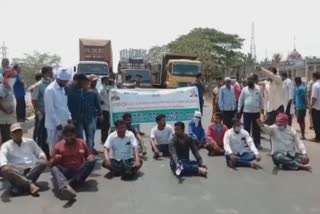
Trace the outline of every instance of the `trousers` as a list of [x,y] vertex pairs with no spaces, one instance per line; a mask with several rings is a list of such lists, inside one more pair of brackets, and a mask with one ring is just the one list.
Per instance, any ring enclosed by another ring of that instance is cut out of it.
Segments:
[[105,143],[106,139],[107,139],[110,126],[110,112],[108,111],[104,111],[102,112],[103,118],[101,129],[101,143]]
[[[197,176],[199,173],[199,165],[197,161],[193,160],[179,160],[179,162],[182,166],[183,169],[182,170],[180,175],[183,176]],[[175,174],[176,169],[177,167],[174,161],[172,159],[170,162],[170,167],[174,174]]]
[[20,121],[25,121],[26,117],[26,106],[25,97],[23,96],[21,97],[16,97],[16,110],[17,120]]
[[261,145],[261,132],[260,128],[257,123],[256,120],[260,118],[260,113],[244,113],[243,116],[244,129],[250,134],[252,129],[252,135],[255,145],[257,146]]
[[298,170],[300,164],[307,164],[302,162],[305,156],[303,154],[297,153],[293,156],[289,154],[280,152],[276,152],[272,155],[272,159],[275,165],[285,170]]
[[11,139],[10,134],[10,124],[0,124],[1,139],[2,143],[0,141],[0,145],[5,142]]
[[[254,153],[252,152],[244,152],[242,155],[238,154],[235,155],[238,157],[238,158],[235,164],[235,167],[251,167],[251,162],[256,159],[256,157]],[[232,160],[230,159],[230,155],[226,155],[226,157],[225,155],[227,163],[228,167],[229,165],[228,161]]]

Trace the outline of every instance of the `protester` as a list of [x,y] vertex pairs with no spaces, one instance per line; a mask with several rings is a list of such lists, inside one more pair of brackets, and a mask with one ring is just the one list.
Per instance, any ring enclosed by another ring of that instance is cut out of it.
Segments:
[[[196,143],[192,138],[185,134],[185,126],[183,122],[176,122],[174,125],[174,134],[170,141],[169,146],[170,157],[171,155],[170,167],[174,174],[178,176],[202,176],[206,177],[208,172],[206,167],[203,163],[203,161],[199,153]],[[189,154],[191,149],[196,161],[190,160]]]
[[35,117],[33,133],[33,140],[37,142],[38,133],[39,122],[39,118],[37,114],[35,108],[36,110],[35,104],[34,106],[33,100],[36,99],[36,94],[35,94],[39,87],[39,81],[41,80],[42,76],[42,74],[41,73],[37,73],[35,76],[35,80],[36,82],[28,88],[28,92],[29,91],[31,95],[31,99],[32,105],[34,109],[35,113]]
[[125,113],[124,115],[123,113],[122,119],[126,122],[127,128],[127,130],[133,132],[138,142],[139,146],[139,150],[140,156],[145,156],[147,153],[146,147],[145,143],[144,143],[142,138],[138,129],[132,125],[132,117],[130,113]]
[[[16,121],[14,109],[14,99],[13,95],[10,91],[10,90],[6,88],[3,82],[4,80],[2,75],[0,75],[0,123],[1,139],[2,143],[8,141],[10,138],[10,125],[14,123]],[[1,143],[0,141],[0,145],[1,147]]]
[[11,191],[12,194],[17,195],[27,192],[34,196],[38,196],[39,188],[35,183],[46,168],[48,163],[47,162],[46,156],[44,153],[32,139],[26,138],[23,137],[23,129],[19,123],[15,123],[11,125],[10,130],[12,139],[4,143],[1,148],[0,153],[0,171],[3,178],[10,182],[12,186]]
[[294,106],[292,102],[293,102],[294,90],[294,84],[290,78],[289,78],[287,73],[286,72],[282,72],[281,76],[283,83],[283,94],[282,99],[283,101],[284,111],[288,116],[289,119],[288,124],[290,127],[292,124],[292,116],[294,113]]
[[[241,86],[239,82],[239,79],[236,79],[233,84],[235,94],[236,102],[236,103],[238,103],[241,92],[242,91]],[[236,104],[236,105],[237,106],[238,104]]]
[[[312,87],[315,81],[312,77],[312,80],[309,81],[307,85],[307,93],[308,103],[311,104],[312,98],[311,96],[312,92]],[[312,113],[312,107],[311,109],[309,104],[308,108],[309,106],[308,111],[309,109],[309,129],[313,129]]]
[[[103,167],[108,169],[110,171],[109,175],[114,176],[120,176],[124,179],[131,179],[135,176],[137,172],[141,167],[143,162],[140,160],[139,156],[137,140],[132,132],[127,130],[127,123],[123,120],[119,120],[115,122],[116,130],[109,135],[104,145],[105,149],[105,159],[103,163]],[[112,157],[110,154],[111,151]]]
[[44,96],[45,116],[45,126],[47,130],[47,140],[49,147],[50,154],[52,154],[55,145],[61,138],[61,133],[64,126],[71,120],[71,115],[68,108],[67,101],[67,97],[64,88],[68,82],[71,78],[73,72],[71,69],[61,68],[57,74],[56,80],[49,84],[49,85],[45,90]]
[[208,155],[211,156],[215,156],[224,155],[225,151],[224,152],[223,140],[224,136],[228,129],[223,123],[223,117],[221,112],[217,112],[216,114],[215,112],[214,122],[209,125],[207,133],[207,138],[208,142],[206,146],[205,144],[205,147],[208,151]]
[[204,86],[201,81],[202,75],[201,73],[200,73],[196,75],[196,78],[194,84],[193,82],[193,86],[196,86],[198,90],[198,95],[199,99],[200,109],[201,113],[203,113],[204,99],[204,94],[205,90]]
[[302,82],[301,77],[296,77],[295,79],[295,83],[296,87],[294,95],[294,104],[296,109],[297,121],[300,127],[301,135],[302,139],[305,140],[305,120],[307,108],[308,104],[306,87],[304,86],[303,86]]
[[223,83],[222,78],[217,78],[216,81],[216,85],[214,89],[213,90],[213,95],[212,104],[213,108],[212,115],[212,120],[210,121],[213,121],[215,113],[218,112],[220,112],[219,103],[219,93],[221,86],[222,88]]
[[283,113],[279,113],[276,118],[275,124],[271,126],[265,125],[263,123],[259,118],[257,122],[263,131],[271,136],[272,144],[272,153],[271,151],[273,161],[276,166],[282,169],[287,170],[300,170],[298,169],[309,171],[313,170],[309,164],[309,160],[305,146],[298,136],[296,132],[292,127],[288,126],[288,116]]
[[24,122],[26,119],[26,109],[25,94],[26,96],[25,89],[24,80],[23,80],[21,72],[21,67],[17,64],[13,66],[13,68],[17,74],[16,79],[13,86],[15,98],[16,98],[16,111],[17,121],[20,122]]
[[143,79],[142,75],[138,74],[136,76],[135,85],[136,83],[135,87],[137,88],[141,88],[142,87],[141,83],[142,84]]
[[312,114],[313,128],[316,136],[315,137],[314,141],[316,142],[320,142],[320,72],[314,72],[313,75],[314,83],[312,87],[311,102],[310,108],[312,109]]
[[263,109],[264,107],[263,97],[261,91],[257,88],[255,86],[254,80],[251,76],[248,79],[248,86],[245,87],[242,91],[239,99],[238,110],[239,114],[243,108],[243,117],[244,129],[250,134],[252,128],[252,134],[253,138],[256,148],[261,149],[262,149],[261,142],[261,132],[259,127],[256,121],[260,117],[260,113],[264,111]]
[[10,64],[9,59],[5,58],[3,58],[2,61],[2,67],[3,83],[4,87],[11,91],[13,90],[13,86],[16,79],[17,73],[17,72],[8,65]]
[[90,81],[90,88],[96,92],[97,94],[98,92],[98,91],[96,87],[97,85],[98,77],[96,75],[92,74],[88,76],[88,78]]
[[232,122],[231,122],[235,114],[236,106],[236,101],[235,92],[233,87],[231,84],[231,79],[230,77],[226,77],[225,80],[225,85],[220,88],[219,97],[219,107],[222,113],[223,113],[224,123],[228,128],[231,128],[232,126]]
[[83,81],[82,89],[83,91],[83,98],[81,104],[81,115],[82,117],[80,121],[80,130],[83,130],[85,134],[86,139],[89,149],[95,154],[99,153],[95,150],[94,145],[94,141],[96,129],[96,126],[98,118],[101,120],[102,113],[101,109],[100,102],[98,95],[94,88],[89,88],[92,86],[92,82],[87,79]]
[[195,111],[192,121],[190,121],[188,125],[189,131],[189,136],[195,140],[198,147],[200,148],[204,148],[205,144],[206,146],[207,141],[204,128],[203,129],[201,118],[202,120],[202,117],[201,112],[197,111]]
[[96,162],[95,156],[91,154],[89,149],[87,145],[83,139],[77,138],[77,131],[75,126],[71,124],[64,126],[63,133],[63,140],[55,145],[52,157],[50,161],[52,174],[53,178],[53,183],[60,196],[62,200],[70,200],[76,198],[76,193],[73,188],[82,187],[87,178],[93,170]]
[[42,67],[41,72],[42,77],[40,81],[34,86],[32,93],[32,103],[35,111],[36,117],[37,118],[39,122],[37,126],[34,128],[38,130],[37,131],[36,141],[42,150],[46,153],[47,157],[49,157],[49,150],[47,142],[47,131],[45,125],[45,115],[44,96],[46,88],[50,85],[50,84],[53,80],[53,68],[50,66],[46,66]]
[[101,78],[102,88],[99,93],[101,106],[103,119],[101,127],[101,143],[103,143],[106,141],[110,127],[110,110],[109,93],[113,86],[109,84],[109,78],[107,77],[103,77]]
[[282,95],[283,87],[282,89],[283,83],[283,82],[281,78],[277,73],[277,69],[274,67],[272,67],[268,70],[257,65],[256,69],[259,74],[266,76],[270,80],[269,84],[266,89],[267,89],[267,93],[268,95],[265,100],[267,109],[266,121],[265,121],[267,125],[271,125],[275,123],[276,115],[280,112],[284,112],[283,99]]
[[250,167],[254,169],[262,168],[254,161],[260,161],[260,156],[258,151],[252,139],[249,134],[246,130],[242,128],[242,124],[238,118],[234,118],[232,122],[234,126],[226,132],[223,140],[224,144],[224,148],[226,155],[227,166],[231,168],[244,167]]
[[167,124],[166,123],[166,116],[163,114],[161,114],[156,117],[156,121],[157,125],[151,129],[150,137],[150,141],[152,149],[154,153],[154,159],[157,159],[162,156],[169,156],[169,141],[173,135],[174,131],[171,125]]

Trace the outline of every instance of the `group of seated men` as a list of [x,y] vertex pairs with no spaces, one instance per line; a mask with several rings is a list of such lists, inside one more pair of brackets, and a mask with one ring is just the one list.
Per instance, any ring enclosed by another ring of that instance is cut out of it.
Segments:
[[[3,144],[0,151],[0,173],[2,177],[11,183],[11,194],[19,194],[27,192],[34,196],[39,196],[39,188],[36,183],[40,175],[50,166],[53,179],[53,185],[61,199],[70,200],[76,197],[75,189],[82,186],[95,167],[97,159],[90,151],[85,141],[77,137],[76,127],[72,124],[66,125],[63,130],[63,139],[55,145],[53,153],[49,161],[44,153],[34,141],[23,137],[23,131],[19,122],[10,126],[11,139]],[[216,113],[214,122],[209,127],[206,135],[201,123],[201,113],[196,111],[193,118],[189,125],[189,133],[185,134],[185,126],[183,122],[176,122],[173,129],[166,121],[166,116],[162,114],[156,117],[157,125],[151,130],[150,141],[155,160],[165,155],[170,157],[170,168],[176,176],[207,176],[208,171],[199,152],[199,148],[207,148],[209,156],[225,155],[227,166],[232,168],[241,167],[250,167],[256,169],[260,167],[256,162],[261,160],[259,153],[248,132],[243,129],[239,119],[232,119],[233,127],[228,130],[224,124],[221,113]],[[128,129],[128,122],[122,119],[115,122],[115,130],[108,137],[104,145],[105,149],[103,167],[109,170],[109,177],[120,176],[124,179],[130,179],[135,176],[143,163],[139,156],[138,145],[138,140],[134,133]],[[264,125],[259,118],[257,122],[263,131],[271,136],[272,148],[272,158],[275,165],[280,168],[288,170],[302,170],[311,171],[305,146],[297,135],[295,130],[288,125],[288,115],[279,113],[275,124],[271,126]],[[190,149],[195,159],[190,159]]]

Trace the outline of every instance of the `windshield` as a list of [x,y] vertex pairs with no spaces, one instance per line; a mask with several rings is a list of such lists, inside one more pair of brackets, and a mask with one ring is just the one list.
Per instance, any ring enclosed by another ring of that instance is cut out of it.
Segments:
[[173,67],[173,75],[182,76],[195,76],[201,72],[201,65],[197,64],[174,64]]
[[149,70],[126,70],[125,73],[125,77],[129,75],[130,77],[131,75],[131,79],[134,80],[136,79],[136,75],[141,75],[142,77],[142,83],[151,83],[151,75]]
[[77,73],[91,74],[100,75],[109,75],[109,69],[107,65],[103,64],[79,64]]

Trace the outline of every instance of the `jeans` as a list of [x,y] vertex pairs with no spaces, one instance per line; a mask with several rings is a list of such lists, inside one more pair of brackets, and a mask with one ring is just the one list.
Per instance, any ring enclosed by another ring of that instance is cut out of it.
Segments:
[[320,110],[312,109],[312,116],[313,126],[317,141],[318,140],[320,140]]
[[16,108],[17,120],[20,121],[25,121],[26,117],[26,106],[25,97],[23,96],[21,97],[16,97]]
[[41,159],[31,168],[27,169],[22,169],[12,166],[7,165],[2,167],[1,170],[1,175],[2,175],[4,179],[8,180],[11,184],[13,186],[19,188],[27,189],[31,183],[35,183],[43,172],[44,172],[48,164],[49,163],[45,160]]
[[232,119],[233,119],[235,115],[235,111],[225,111],[221,112],[223,113],[223,119],[224,123],[229,129],[232,128]]
[[[246,152],[241,155],[240,154],[236,154],[236,155],[238,158],[235,163],[235,167],[251,167],[251,162],[256,159],[256,157],[254,153],[252,152]],[[228,160],[229,161],[231,160],[230,155],[226,155],[226,156],[227,165],[229,166]]]
[[[182,166],[183,168],[180,175],[183,176],[195,176],[199,175],[199,165],[197,161],[191,160],[179,160],[179,162]],[[176,165],[172,159],[170,162],[170,167],[174,174],[175,174],[176,169]]]
[[78,130],[79,137],[83,139],[83,130],[85,134],[85,139],[88,146],[91,151],[95,150],[94,149],[94,140],[96,129],[97,120],[98,119],[94,118],[90,121],[86,121],[81,123],[77,123],[76,126]]
[[297,170],[299,169],[299,165],[304,164],[306,164],[302,162],[305,156],[303,154],[297,153],[293,157],[292,155],[280,152],[276,152],[272,155],[272,159],[275,165],[285,170]]
[[[170,156],[169,149],[169,144],[158,144],[160,145],[156,145],[158,150],[164,155],[162,156],[168,157]],[[154,151],[152,147],[153,153]]]
[[[11,139],[10,134],[10,124],[0,124],[1,139],[2,143],[3,143]],[[1,142],[0,144],[1,146]]]
[[91,173],[93,171],[96,161],[86,161],[78,170],[65,168],[61,166],[57,165],[58,166],[53,166],[51,170],[53,178],[53,184],[55,188],[55,189],[60,190],[64,188],[68,185],[78,185],[78,186],[82,185]]
[[244,129],[250,134],[252,129],[252,135],[254,142],[256,146],[260,146],[261,144],[261,132],[260,128],[257,123],[256,120],[260,118],[260,113],[244,113],[243,115]]
[[110,127],[110,112],[108,111],[103,111],[102,113],[103,117],[103,121],[101,127],[101,143],[105,143],[106,140],[108,136],[108,132]]
[[105,161],[104,161],[102,165],[103,167],[108,169],[114,176],[133,176],[141,167],[143,163],[141,159],[140,161],[140,165],[139,167],[135,167],[134,164],[134,158],[131,158],[127,160],[119,160],[111,159],[111,168],[108,166],[107,165]]

